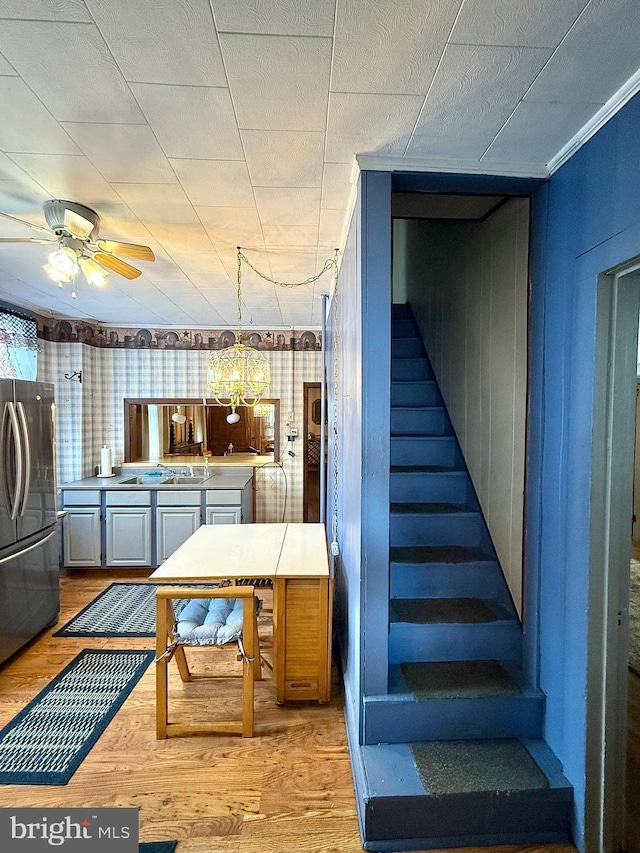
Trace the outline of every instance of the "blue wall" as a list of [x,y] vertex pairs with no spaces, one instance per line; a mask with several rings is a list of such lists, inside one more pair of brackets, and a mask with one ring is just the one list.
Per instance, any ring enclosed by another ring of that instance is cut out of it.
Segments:
[[539,591],[540,684],[547,694],[546,739],[564,764],[565,773],[574,786],[576,806],[576,843],[582,844],[584,824],[587,638],[591,468],[597,278],[600,273],[640,254],[640,160],[637,153],[640,136],[640,98],[634,98],[565,164],[533,198],[532,245],[531,411],[530,418],[527,563],[540,572],[532,578],[531,605]]

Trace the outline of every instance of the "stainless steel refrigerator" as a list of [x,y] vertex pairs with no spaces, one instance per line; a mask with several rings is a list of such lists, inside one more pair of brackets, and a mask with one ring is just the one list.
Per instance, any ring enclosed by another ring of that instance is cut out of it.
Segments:
[[0,378],[0,664],[45,628],[57,622],[59,611],[59,546],[56,522],[57,512],[54,454],[54,397],[52,384]]

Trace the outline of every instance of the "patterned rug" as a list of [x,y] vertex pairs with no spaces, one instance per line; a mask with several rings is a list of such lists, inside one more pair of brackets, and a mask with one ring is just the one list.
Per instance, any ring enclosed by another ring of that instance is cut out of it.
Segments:
[[640,676],[640,561],[631,560],[630,569],[630,590],[629,613],[629,666]]
[[161,841],[159,842],[139,842],[139,853],[174,853],[178,841]]
[[84,649],[9,723],[0,732],[0,784],[63,785],[67,783],[122,705],[154,658],[154,653],[147,650],[102,650]]
[[[116,582],[108,587],[52,636],[70,637],[155,637],[156,617],[156,606],[155,595],[158,584],[144,583]],[[187,600],[174,604],[176,613],[186,605]],[[189,584],[194,587],[217,587],[219,584]]]

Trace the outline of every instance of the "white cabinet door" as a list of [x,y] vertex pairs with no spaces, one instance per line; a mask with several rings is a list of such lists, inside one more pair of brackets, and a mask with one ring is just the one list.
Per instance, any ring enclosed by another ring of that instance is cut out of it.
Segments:
[[241,511],[240,507],[224,506],[206,506],[206,524],[237,524],[241,523]]
[[64,565],[68,567],[101,567],[101,544],[100,507],[65,507],[67,514],[63,519],[63,531]]
[[151,507],[107,507],[106,530],[106,566],[152,566]]
[[200,507],[169,507],[159,506],[156,510],[156,534],[157,560],[158,566],[171,555],[201,525],[201,514]]

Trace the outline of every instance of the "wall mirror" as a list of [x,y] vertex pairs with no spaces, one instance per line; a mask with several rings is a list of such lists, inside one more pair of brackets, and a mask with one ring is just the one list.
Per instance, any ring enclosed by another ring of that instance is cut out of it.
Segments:
[[279,459],[279,442],[280,422],[279,399],[263,399],[254,408],[240,407],[236,410],[241,419],[235,424],[229,424],[226,419],[231,409],[215,404],[205,404],[200,400],[186,399],[125,399],[125,462],[145,462],[181,456],[224,456],[231,444],[235,453],[245,453],[270,456]]

